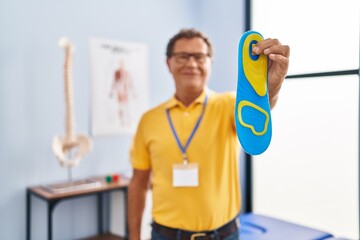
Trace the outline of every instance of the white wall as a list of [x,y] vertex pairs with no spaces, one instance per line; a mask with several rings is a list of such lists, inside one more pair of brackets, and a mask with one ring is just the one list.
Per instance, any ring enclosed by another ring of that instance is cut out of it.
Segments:
[[[57,181],[66,180],[67,175],[66,170],[60,167],[51,150],[51,144],[54,134],[64,134],[64,105],[62,71],[64,53],[57,45],[58,39],[66,34],[76,46],[74,69],[74,84],[77,133],[89,133],[89,116],[91,76],[90,77],[88,38],[94,36],[126,41],[142,42],[148,44],[149,56],[150,106],[166,99],[173,88],[171,79],[164,64],[165,44],[174,31],[184,26],[192,26],[194,19],[189,10],[192,6],[190,1],[175,1],[169,2],[164,0],[148,1],[92,1],[50,1],[40,0],[30,1],[17,0],[13,1],[1,1],[0,8],[0,133],[0,239],[25,239],[25,191],[27,186]],[[128,153],[130,142],[130,136],[94,139],[94,151],[73,170],[73,178],[79,178],[129,170]],[[56,207],[54,218],[54,239],[74,239],[94,234],[96,230],[95,198],[91,198],[62,203]],[[34,201],[33,208],[33,239],[41,240],[46,238],[45,204],[40,201]]]
[[235,91],[237,85],[238,43],[245,29],[245,10],[244,1],[226,0],[227,1],[207,0],[201,0],[198,8],[202,10],[198,12],[199,16],[199,28],[206,32],[212,41],[215,49],[214,58],[214,66],[211,79],[210,78],[209,86],[220,91]]

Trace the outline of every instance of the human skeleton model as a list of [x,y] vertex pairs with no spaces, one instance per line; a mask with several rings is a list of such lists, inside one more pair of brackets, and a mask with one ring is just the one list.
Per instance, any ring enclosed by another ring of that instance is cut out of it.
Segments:
[[52,149],[61,165],[69,169],[78,165],[83,157],[89,152],[91,151],[92,146],[91,141],[89,137],[83,134],[74,135],[74,109],[73,92],[73,88],[72,69],[73,61],[74,45],[66,38],[64,37],[59,40],[59,46],[65,49],[64,77],[65,102],[66,106],[65,125],[65,136],[55,136],[53,140]]

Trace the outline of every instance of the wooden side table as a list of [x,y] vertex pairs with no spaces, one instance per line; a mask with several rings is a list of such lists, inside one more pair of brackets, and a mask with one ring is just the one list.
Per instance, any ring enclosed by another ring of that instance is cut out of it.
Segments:
[[[62,191],[50,191],[46,185],[29,187],[27,188],[26,207],[27,210],[26,215],[26,239],[29,240],[31,239],[31,202],[32,196],[39,198],[45,201],[47,205],[47,218],[48,240],[52,240],[52,232],[53,212],[58,203],[62,202],[62,201],[76,198],[86,196],[95,195],[97,196],[98,226],[98,232],[99,236],[105,235],[109,236],[112,235],[108,233],[104,233],[103,222],[103,194],[114,191],[120,191],[124,192],[125,198],[125,217],[126,215],[126,210],[127,188],[130,181],[129,177],[121,176],[118,182],[114,182],[108,183],[105,181],[105,177],[100,177],[88,178],[95,181],[102,183],[98,186],[86,189],[78,189]],[[125,239],[128,235],[128,228],[126,222],[125,230],[126,228]]]

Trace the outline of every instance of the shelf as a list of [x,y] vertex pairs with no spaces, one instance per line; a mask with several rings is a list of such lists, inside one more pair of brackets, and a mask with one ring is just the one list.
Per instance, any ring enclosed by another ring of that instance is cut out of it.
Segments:
[[[51,200],[62,199],[70,197],[74,197],[84,195],[88,195],[92,193],[96,193],[109,191],[119,189],[125,189],[129,185],[130,179],[122,175],[118,182],[107,183],[104,177],[95,177],[87,179],[88,183],[90,179],[96,183],[100,183],[100,185],[96,185],[96,187],[86,188],[72,188],[71,191],[56,191],[58,192],[49,191],[49,186],[55,186],[55,184],[50,185],[41,185],[37,186],[29,187],[29,190],[33,193],[46,200]],[[58,186],[61,184],[56,184]],[[81,180],[84,181],[86,180]]]

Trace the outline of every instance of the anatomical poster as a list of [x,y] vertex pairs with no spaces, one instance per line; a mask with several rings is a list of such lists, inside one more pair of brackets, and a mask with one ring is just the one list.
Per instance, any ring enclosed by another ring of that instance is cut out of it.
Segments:
[[90,58],[92,78],[91,119],[91,131],[93,136],[119,135],[133,133],[143,112],[147,109],[148,101],[148,53],[147,46],[142,43],[137,43],[90,38]]

